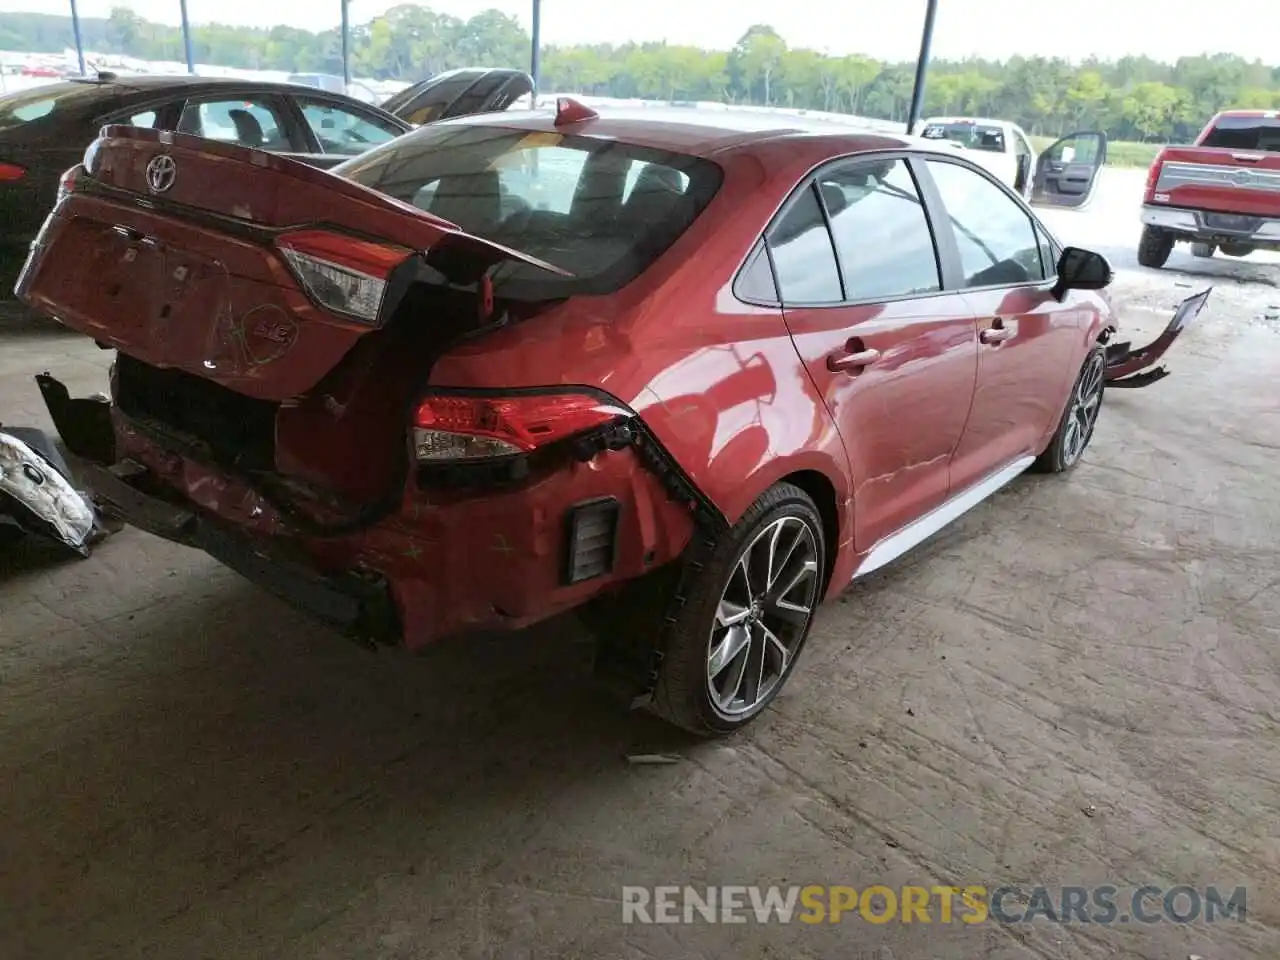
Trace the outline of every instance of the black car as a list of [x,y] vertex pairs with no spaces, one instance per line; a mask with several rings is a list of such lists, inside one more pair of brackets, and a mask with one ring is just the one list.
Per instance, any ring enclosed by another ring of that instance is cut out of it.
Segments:
[[400,91],[382,103],[381,108],[414,125],[418,125],[451,118],[506,110],[515,100],[532,93],[534,84],[530,75],[521,71],[507,68],[462,68],[438,74]]
[[337,93],[290,84],[219,78],[185,77],[120,77],[101,73],[95,78],[51,83],[0,98],[0,299],[7,299],[36,232],[56,200],[61,174],[78,163],[103,124],[118,123],[184,132],[297,157],[325,169],[407,131],[411,125],[388,112]]

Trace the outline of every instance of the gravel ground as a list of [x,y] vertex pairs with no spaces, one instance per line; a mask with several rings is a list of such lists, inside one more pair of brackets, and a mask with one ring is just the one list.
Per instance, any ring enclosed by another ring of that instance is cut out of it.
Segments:
[[[1088,459],[1070,478],[1024,478],[908,558],[851,589],[821,615],[801,670],[770,715],[728,743],[695,744],[640,716],[626,716],[586,679],[586,648],[570,622],[442,647],[419,659],[352,649],[202,556],[127,529],[84,562],[62,563],[30,547],[0,557],[0,957],[171,957],[996,958],[1243,958],[1280,956],[1280,750],[1280,506],[1275,498],[1280,444],[1280,265],[1265,258],[1194,260],[1180,250],[1164,272],[1139,270],[1133,260],[1141,172],[1110,172],[1090,210],[1047,215],[1064,239],[1103,249],[1119,268],[1114,299],[1137,336],[1157,330],[1179,299],[1213,282],[1213,301],[1170,358],[1174,376],[1149,390],[1111,393]],[[1248,922],[1128,924],[913,924],[623,926],[619,902],[622,884],[1064,885],[1248,887]],[[29,374],[53,368],[77,391],[99,389],[107,356],[77,338],[14,328],[0,335],[0,410],[10,422],[46,423]],[[633,751],[674,753],[673,765],[631,766],[623,757]]]

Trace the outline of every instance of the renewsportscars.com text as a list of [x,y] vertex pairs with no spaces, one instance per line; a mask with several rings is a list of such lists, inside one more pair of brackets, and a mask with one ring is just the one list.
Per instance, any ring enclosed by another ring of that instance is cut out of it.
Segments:
[[1246,888],[1193,887],[1182,885],[1165,888],[1149,885],[1126,889],[1115,885],[1050,887],[1046,886],[905,886],[894,888],[878,884],[862,888],[844,885],[770,886],[725,885],[701,887],[675,886],[623,886],[622,922],[647,924],[838,923],[849,921],[870,923],[1015,924],[1038,922],[1074,924],[1138,924],[1242,921],[1246,920]]

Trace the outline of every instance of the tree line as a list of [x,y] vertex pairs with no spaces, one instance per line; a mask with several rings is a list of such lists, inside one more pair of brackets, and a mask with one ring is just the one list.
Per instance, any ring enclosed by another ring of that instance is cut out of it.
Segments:
[[[1189,141],[1215,111],[1228,107],[1280,109],[1280,69],[1224,53],[1161,62],[1147,57],[1126,57],[1113,61],[1013,56],[1007,59],[936,60],[931,64],[924,105],[926,115],[955,114],[993,116],[1018,122],[1034,135],[1054,136],[1080,129],[1101,129],[1114,139],[1157,143]],[[542,90],[677,101],[708,100],[835,111],[900,121],[906,118],[912,90],[914,63],[884,61],[862,55],[833,56],[790,46],[772,27],[752,26],[729,51],[652,42],[545,47],[540,83]],[[359,76],[408,81],[460,66],[508,66],[529,69],[530,37],[519,21],[494,9],[463,19],[406,3],[351,29],[352,71]],[[284,25],[268,29],[212,24],[193,27],[192,40],[196,62],[251,69],[341,74],[341,40],[337,28],[315,32]],[[153,60],[182,61],[184,54],[180,29],[147,21],[126,8],[115,8],[108,17],[81,20],[85,46],[96,52]],[[42,14],[0,13],[0,49],[57,53],[73,43],[70,17]]]

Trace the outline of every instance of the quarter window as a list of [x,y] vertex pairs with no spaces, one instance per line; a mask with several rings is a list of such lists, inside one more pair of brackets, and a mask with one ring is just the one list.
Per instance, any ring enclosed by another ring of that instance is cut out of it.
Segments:
[[800,193],[768,237],[783,304],[836,304],[842,300],[842,287],[830,235],[813,186],[808,186]]
[[941,289],[938,264],[932,233],[913,176],[905,161],[898,159],[874,162],[859,161],[820,174],[817,181],[828,214],[845,285],[845,299],[855,301],[872,301],[934,293]]
[[1031,217],[1003,190],[984,176],[956,163],[928,160],[929,168],[943,202],[960,253],[964,285],[969,288],[1035,282],[1045,279],[1046,272],[1041,260],[1040,243]]

